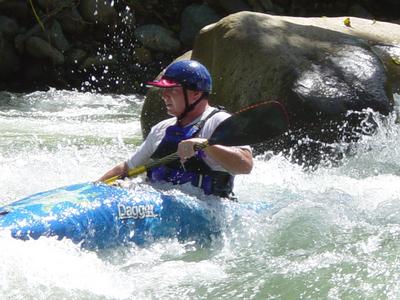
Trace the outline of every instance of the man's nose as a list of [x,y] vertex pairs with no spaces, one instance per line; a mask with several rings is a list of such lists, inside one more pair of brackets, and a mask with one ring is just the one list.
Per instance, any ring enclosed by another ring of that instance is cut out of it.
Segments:
[[164,101],[166,94],[166,89],[161,89],[161,97]]
[[168,95],[169,92],[168,89],[162,89],[161,95],[163,98]]

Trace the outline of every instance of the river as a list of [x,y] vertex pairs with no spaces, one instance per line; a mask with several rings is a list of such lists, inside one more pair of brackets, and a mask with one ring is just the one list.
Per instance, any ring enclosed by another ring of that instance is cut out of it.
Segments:
[[[274,208],[271,212],[233,221],[223,234],[206,247],[199,247],[191,241],[181,243],[174,239],[162,240],[146,247],[128,246],[99,251],[84,250],[67,240],[58,241],[52,238],[44,238],[34,241],[18,241],[4,234],[0,234],[0,299],[269,299],[399,299],[400,254],[400,127],[393,116],[386,118],[374,117],[379,126],[376,135],[364,137],[337,167],[322,166],[313,171],[307,171],[289,161],[280,155],[263,155],[256,158],[254,171],[249,175],[237,176],[235,192],[241,202],[264,201],[271,203]],[[96,179],[112,166],[129,156],[141,142],[141,135],[139,118],[143,100],[141,96],[104,95],[51,89],[49,91],[24,94],[0,93],[0,204],[5,204],[33,193],[57,187]]]

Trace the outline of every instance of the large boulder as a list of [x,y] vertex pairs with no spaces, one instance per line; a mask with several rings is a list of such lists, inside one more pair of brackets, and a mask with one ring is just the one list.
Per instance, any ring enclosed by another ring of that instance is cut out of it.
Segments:
[[286,105],[295,124],[311,118],[321,116],[325,119],[339,119],[347,110],[360,110],[368,107],[386,114],[391,110],[392,94],[386,91],[389,87],[384,65],[372,48],[373,44],[394,43],[400,40],[400,26],[396,25],[355,18],[351,19],[350,27],[344,25],[343,18],[303,18],[272,16],[257,13],[243,12],[226,17],[215,24],[204,28],[199,36],[193,51],[192,57],[201,61],[209,67],[214,79],[213,97],[218,103],[235,110],[264,99],[278,99]]
[[[324,136],[323,127],[329,123],[342,121],[347,118],[349,110],[360,111],[367,108],[386,114],[392,110],[393,92],[399,90],[400,68],[386,48],[393,47],[400,42],[400,25],[355,18],[302,18],[277,16],[248,12],[242,12],[225,17],[218,22],[202,29],[196,41],[191,58],[202,62],[209,68],[213,78],[212,102],[226,107],[231,111],[235,111],[259,101],[270,99],[278,100],[286,106],[290,117],[293,131],[299,128],[310,128]],[[149,127],[164,117],[161,102],[151,107],[151,113],[146,111],[147,105],[143,107],[144,134],[146,135]],[[153,97],[152,101],[157,102]]]

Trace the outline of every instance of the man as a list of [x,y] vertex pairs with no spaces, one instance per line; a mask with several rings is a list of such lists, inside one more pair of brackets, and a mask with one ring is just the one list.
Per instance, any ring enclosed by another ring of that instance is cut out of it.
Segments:
[[150,181],[166,181],[175,184],[183,184],[189,182],[203,190],[205,194],[212,194],[227,198],[232,192],[234,175],[250,173],[253,165],[252,154],[249,147],[230,147],[219,145],[210,146],[202,150],[196,151],[195,146],[205,141],[210,137],[217,126],[230,115],[225,111],[209,106],[208,99],[212,83],[210,74],[205,66],[194,60],[184,60],[173,63],[169,66],[160,80],[149,82],[148,85],[162,89],[162,97],[169,115],[174,116],[155,125],[144,142],[130,159],[116,166],[101,177],[98,181],[103,181],[114,176],[126,177],[128,170],[146,163],[151,159],[158,159],[174,152],[178,153],[180,160],[150,170],[147,175]]

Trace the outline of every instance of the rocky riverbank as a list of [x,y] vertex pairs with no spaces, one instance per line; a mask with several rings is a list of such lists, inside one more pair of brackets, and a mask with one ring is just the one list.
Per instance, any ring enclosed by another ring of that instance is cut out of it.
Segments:
[[278,15],[305,16],[357,16],[365,18],[394,22],[399,20],[400,3],[396,0],[383,0],[379,1],[365,0],[352,1],[348,0],[334,1],[251,0],[167,1],[149,0],[145,1],[131,0],[120,1],[98,0],[0,0],[0,90],[21,91],[31,91],[51,87],[89,91],[121,93],[144,92],[142,82],[154,77],[175,58],[188,50],[192,49],[195,38],[201,28],[230,14],[240,11],[252,11]]

